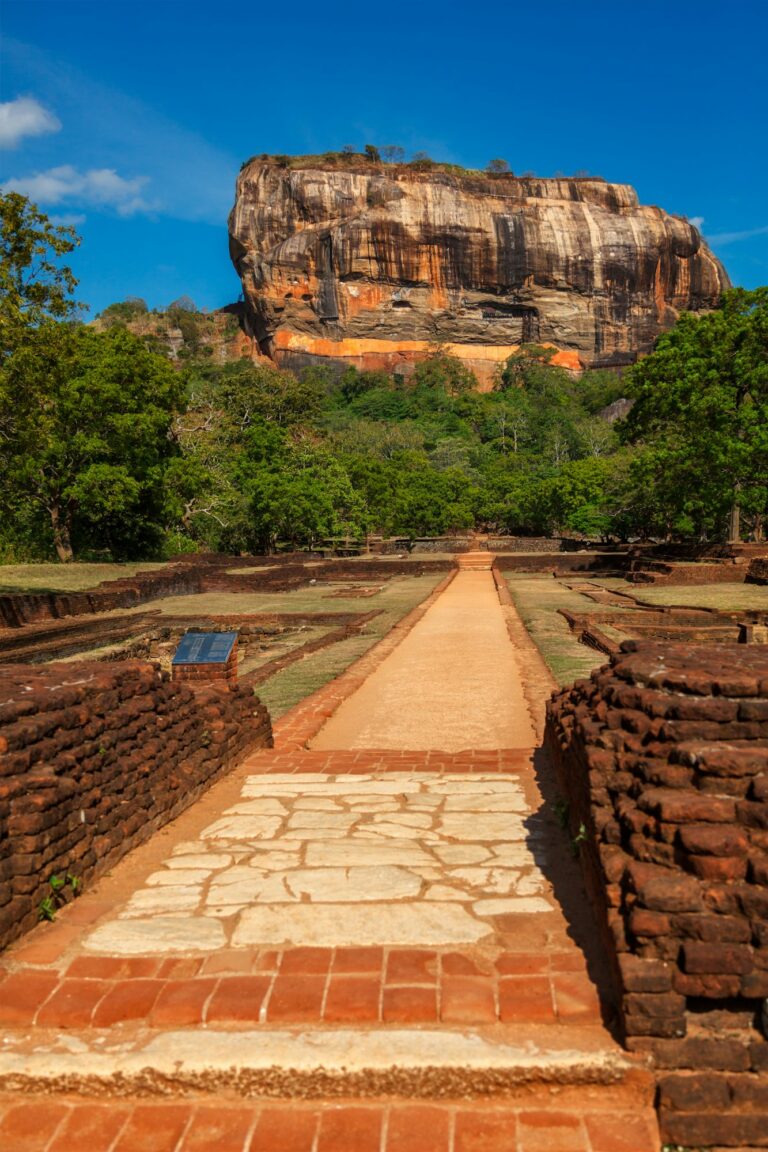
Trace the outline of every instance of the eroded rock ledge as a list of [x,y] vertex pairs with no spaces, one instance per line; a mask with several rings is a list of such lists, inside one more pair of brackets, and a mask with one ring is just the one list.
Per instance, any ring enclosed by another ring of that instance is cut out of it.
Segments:
[[363,162],[323,168],[318,158],[292,158],[290,166],[264,156],[243,166],[229,223],[231,256],[242,281],[249,324],[263,351],[284,366],[297,367],[309,362],[340,361],[363,368],[407,369],[437,342],[447,345],[487,383],[496,366],[523,342],[549,343],[558,349],[557,361],[569,367],[621,365],[649,350],[660,332],[673,325],[681,310],[710,310],[730,281],[692,223],[640,203],[633,188],[592,178],[554,179],[499,177],[438,168],[426,171]]

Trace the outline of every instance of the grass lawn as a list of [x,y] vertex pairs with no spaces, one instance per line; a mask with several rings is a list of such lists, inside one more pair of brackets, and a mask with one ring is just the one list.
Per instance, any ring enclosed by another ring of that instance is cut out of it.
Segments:
[[66,565],[54,563],[0,565],[0,593],[78,592],[92,589],[102,582],[132,576],[140,572],[157,570],[166,566],[165,561],[149,562],[101,563],[75,563]]
[[507,576],[508,586],[520,616],[558,683],[562,686],[589,675],[592,670],[608,661],[605,655],[580,643],[576,635],[572,634],[566,621],[557,611],[562,608],[578,613],[593,611],[608,612],[616,610],[607,605],[598,605],[580,594],[567,588],[564,584],[548,575],[533,575],[527,576],[511,574]]
[[740,583],[731,583],[672,586],[633,584],[617,579],[605,579],[598,582],[612,590],[627,592],[636,597],[638,601],[654,605],[713,608],[722,611],[759,610],[768,611],[768,586]]
[[[632,635],[630,602],[623,611],[620,606],[598,604],[549,576],[509,574],[507,583],[520,615],[558,683],[563,686],[587,675],[608,660],[604,655],[580,643],[557,610],[562,608],[578,613],[625,613],[623,619],[619,618],[616,629],[607,623],[600,623],[599,628],[618,642]],[[590,577],[589,581],[614,591],[627,592],[638,600],[652,605],[713,608],[721,611],[754,610],[768,611],[768,587],[738,583],[709,585],[658,586],[632,584],[622,579]]]
[[[375,610],[388,610],[409,597],[405,588],[414,587],[430,589],[444,577],[446,573],[436,573],[418,577],[392,577],[388,582],[372,581],[365,587],[381,589],[376,594],[368,597],[338,597],[332,594],[339,590],[338,584],[305,585],[292,591],[243,593],[214,592],[163,598],[151,602],[151,607],[169,615],[280,613],[364,613]],[[133,611],[146,611],[145,605]]]
[[249,611],[348,611],[365,612],[380,609],[380,614],[367,624],[363,632],[299,660],[257,687],[257,693],[268,708],[273,719],[277,719],[297,703],[342,673],[380,639],[404,616],[424,600],[438,583],[445,577],[445,573],[434,573],[429,575],[409,577],[393,577],[378,595],[363,599],[323,599],[323,589],[319,586],[290,593],[242,597],[237,600],[258,600],[261,606],[248,609],[242,606],[228,610]]

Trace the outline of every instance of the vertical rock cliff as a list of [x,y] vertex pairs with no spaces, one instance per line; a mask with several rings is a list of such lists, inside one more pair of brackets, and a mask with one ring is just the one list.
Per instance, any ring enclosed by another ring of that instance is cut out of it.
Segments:
[[497,367],[524,341],[555,345],[556,361],[571,367],[625,365],[650,350],[657,335],[674,323],[681,310],[711,310],[729,281],[723,268],[688,220],[639,203],[634,189],[592,178],[546,179],[491,176],[437,166],[427,171],[367,163],[361,158],[324,164],[320,158],[291,158],[289,164],[265,156],[243,165],[229,222],[231,256],[242,281],[249,325],[263,352],[288,368],[319,360],[404,370],[437,343],[447,345],[487,384]]

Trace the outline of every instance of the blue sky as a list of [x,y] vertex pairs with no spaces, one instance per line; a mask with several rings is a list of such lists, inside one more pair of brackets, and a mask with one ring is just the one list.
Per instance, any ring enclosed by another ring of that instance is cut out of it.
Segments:
[[226,223],[240,162],[259,152],[302,153],[391,142],[469,167],[483,167],[492,157],[506,157],[514,170],[549,175],[583,170],[635,186],[642,200],[697,220],[735,282],[749,288],[768,283],[768,151],[766,147],[768,6],[765,0],[647,0],[634,4],[613,0],[472,0],[396,0],[388,4],[293,0],[290,4],[173,0],[2,0],[3,62],[0,92],[0,181],[31,194],[49,215],[75,223],[83,243],[70,262],[81,281],[78,296],[95,310],[133,294],[161,307],[184,293],[209,309],[236,299],[240,286],[228,259]]

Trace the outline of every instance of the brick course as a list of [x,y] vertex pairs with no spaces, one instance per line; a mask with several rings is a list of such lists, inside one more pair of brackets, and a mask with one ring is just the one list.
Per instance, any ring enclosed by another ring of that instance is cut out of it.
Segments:
[[546,741],[556,765],[573,833],[584,827],[579,853],[590,895],[597,908],[607,950],[615,959],[616,998],[628,1048],[652,1053],[658,1066],[678,1071],[659,1080],[662,1135],[668,1141],[696,1145],[750,1144],[756,1132],[768,1133],[768,1102],[764,1091],[768,1044],[759,1024],[762,1004],[768,990],[768,650],[735,645],[674,645],[631,641],[605,666],[554,697],[548,707]]
[[249,687],[234,684],[199,685],[172,681],[154,665],[137,660],[115,663],[76,662],[41,666],[0,665],[0,948],[35,924],[41,899],[50,893],[49,877],[69,871],[85,884],[193,802],[209,784],[250,751],[272,745],[269,716]]

